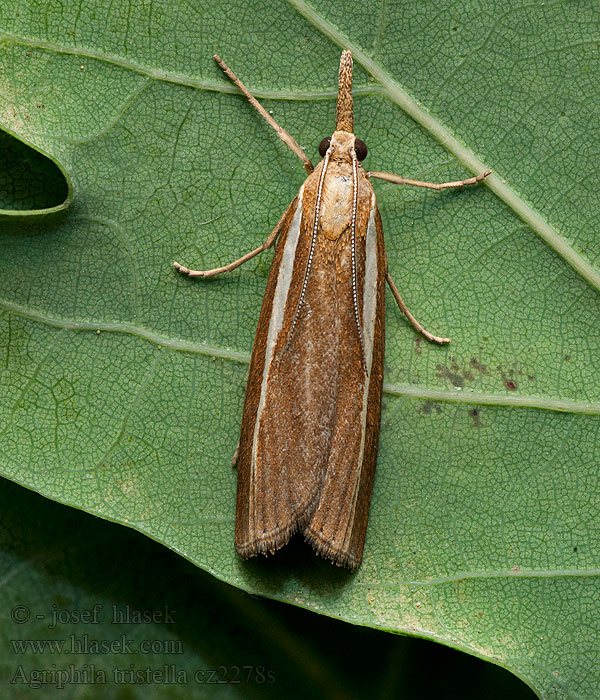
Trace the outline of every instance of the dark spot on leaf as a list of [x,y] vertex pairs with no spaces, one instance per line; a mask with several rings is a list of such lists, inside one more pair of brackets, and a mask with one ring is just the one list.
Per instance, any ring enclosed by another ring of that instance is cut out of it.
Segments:
[[442,378],[446,378],[450,380],[455,387],[463,387],[464,383],[463,377],[444,365],[439,364],[435,367],[438,373],[438,377]]
[[421,345],[422,341],[421,337],[416,336],[415,339],[415,353],[417,354],[421,354],[422,350],[422,346]]
[[431,401],[427,401],[423,403],[422,412],[424,415],[428,415],[434,412],[438,414],[442,414],[442,409],[441,405],[437,402]]
[[479,362],[475,357],[471,357],[470,362],[470,366],[482,374],[488,374],[488,370],[486,365],[484,364]]
[[567,362],[571,360],[571,356],[567,354],[563,357],[564,361],[568,361]]
[[573,549],[574,552],[577,552],[578,551],[578,547],[576,546],[574,546]]
[[474,424],[475,428],[480,428],[481,426],[479,411],[476,407],[475,409],[469,411],[469,415],[472,417]]
[[528,375],[525,370],[520,369],[515,362],[515,366],[511,367],[506,367],[498,364],[497,369],[501,375],[506,388],[511,391],[517,390],[518,386],[518,383],[514,377],[521,376],[526,376],[531,381],[535,381],[535,375]]

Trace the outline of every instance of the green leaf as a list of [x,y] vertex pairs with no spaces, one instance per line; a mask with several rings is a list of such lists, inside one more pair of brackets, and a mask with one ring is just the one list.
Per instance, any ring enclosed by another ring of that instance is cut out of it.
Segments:
[[530,700],[532,691],[503,669],[431,642],[384,634],[247,594],[213,578],[174,553],[135,532],[62,506],[0,479],[0,545],[1,596],[4,618],[0,636],[0,677],[4,698],[122,698],[130,700],[224,698],[356,700],[367,697],[386,698],[442,697],[446,700],[481,700],[480,688],[486,688],[486,700]]
[[[523,6],[515,2],[449,5],[288,1],[269,3],[66,3],[64,7],[6,2],[0,8],[0,125],[53,160],[72,183],[72,205],[67,180],[40,205],[60,209],[45,214],[6,203],[0,236],[0,387],[0,468],[3,475],[54,499],[138,529],[230,584],[356,623],[426,637],[507,666],[546,698],[595,698],[600,677],[595,659],[599,608],[598,480],[599,362],[598,180],[595,155],[598,138],[598,20],[595,8],[551,3]],[[494,173],[486,186],[439,194],[385,185],[377,187],[392,273],[407,303],[427,328],[453,337],[450,348],[424,347],[391,302],[387,312],[386,382],[379,461],[364,563],[353,577],[295,545],[270,560],[239,562],[232,549],[236,473],[228,466],[238,438],[247,363],[271,254],[267,253],[226,277],[200,282],[181,278],[169,267],[174,259],[197,268],[222,264],[259,245],[304,180],[302,166],[223,76],[210,57],[217,51],[314,160],[318,143],[333,130],[339,47],[351,48],[355,59],[356,133],[370,147],[366,167],[431,180],[457,179],[490,166]]]

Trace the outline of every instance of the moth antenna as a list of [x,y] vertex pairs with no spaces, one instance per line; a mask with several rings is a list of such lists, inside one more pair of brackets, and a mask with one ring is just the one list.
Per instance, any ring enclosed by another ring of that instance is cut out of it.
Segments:
[[353,183],[353,198],[351,228],[351,258],[352,280],[352,292],[355,321],[358,333],[360,343],[363,368],[368,376],[367,362],[366,358],[363,334],[360,319],[357,294],[356,248],[356,221],[358,202],[358,191],[359,183],[357,169],[357,161],[356,154],[352,151]]
[[342,54],[340,62],[339,75],[339,81],[336,118],[336,130],[340,130],[352,133],[354,133],[354,120],[353,109],[352,86],[352,76],[353,62],[350,50],[344,50]]

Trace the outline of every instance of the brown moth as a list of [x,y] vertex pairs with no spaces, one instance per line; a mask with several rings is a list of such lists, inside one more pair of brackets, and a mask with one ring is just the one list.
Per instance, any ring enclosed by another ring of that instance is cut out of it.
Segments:
[[398,304],[414,328],[432,342],[446,343],[450,340],[429,334],[409,313],[388,272],[381,219],[369,178],[375,177],[395,183],[439,189],[460,187],[481,181],[490,171],[466,180],[436,184],[406,179],[389,173],[363,171],[361,164],[367,153],[366,145],[353,134],[352,60],[350,51],[343,51],[340,64],[336,130],[318,146],[323,159],[315,168],[297,143],[271,117],[217,55],[213,58],[303,163],[309,176],[263,245],[228,265],[207,271],[191,270],[175,262],[174,268],[192,277],[210,277],[233,269],[277,243],[257,327],[250,364],[240,438],[236,456],[238,475],[235,547],[241,557],[272,553],[287,543],[294,532],[301,532],[318,554],[354,571],[361,565],[378,449],[384,357],[385,287],[386,279]]

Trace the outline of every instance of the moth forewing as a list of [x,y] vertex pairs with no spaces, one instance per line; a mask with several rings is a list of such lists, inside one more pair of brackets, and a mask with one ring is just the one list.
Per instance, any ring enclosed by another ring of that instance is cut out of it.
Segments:
[[366,533],[372,489],[374,480],[379,438],[385,339],[385,272],[386,266],[383,233],[374,195],[372,195],[367,222],[363,221],[363,211],[359,211],[357,228],[360,232],[357,248],[359,262],[357,278],[361,326],[363,330],[363,350],[366,366],[362,374],[357,363],[345,366],[340,378],[342,386],[337,403],[336,419],[328,462],[316,510],[305,530],[306,538],[320,554],[352,570],[357,569],[361,562]]
[[450,342],[427,332],[409,313],[387,270],[382,226],[369,176],[394,182],[438,189],[473,184],[486,177],[489,171],[468,180],[438,184],[410,180],[388,173],[364,172],[359,162],[367,155],[366,145],[353,134],[352,61],[349,50],[341,53],[335,133],[320,143],[321,162],[314,168],[297,143],[267,114],[219,56],[214,58],[287,145],[301,158],[309,175],[298,194],[263,244],[225,267],[200,272],[174,263],[179,272],[205,278],[234,269],[278,241],[267,283],[251,357],[237,460],[238,476],[235,547],[242,557],[271,553],[287,543],[292,534],[300,531],[319,554],[354,571],[361,564],[377,457],[383,380],[385,287],[386,278],[402,311],[416,330],[435,343]]
[[[381,393],[383,353],[385,260],[381,228],[371,184],[343,149],[320,164],[305,183],[284,226],[270,272],[252,353],[239,450],[236,549],[243,556],[275,551],[296,531],[302,532],[319,553],[353,570],[361,562],[376,458]],[[354,173],[360,182],[355,202],[353,182]]]
[[[247,385],[237,463],[238,475],[235,539],[236,550],[244,558],[262,552],[272,552],[284,543],[295,529],[295,518],[288,494],[290,485],[285,483],[285,475],[278,472],[277,465],[265,458],[265,450],[259,440],[272,428],[274,441],[282,439],[284,434],[270,415],[269,406],[264,410],[267,397],[272,402],[274,385],[268,386],[269,371],[273,364],[276,338],[283,323],[283,304],[290,292],[304,209],[303,188],[288,209],[270,272],[257,327],[251,358]],[[260,489],[265,489],[271,496],[271,503],[265,503]],[[257,527],[262,531],[257,537]],[[259,416],[263,417],[262,422],[257,421]]]

